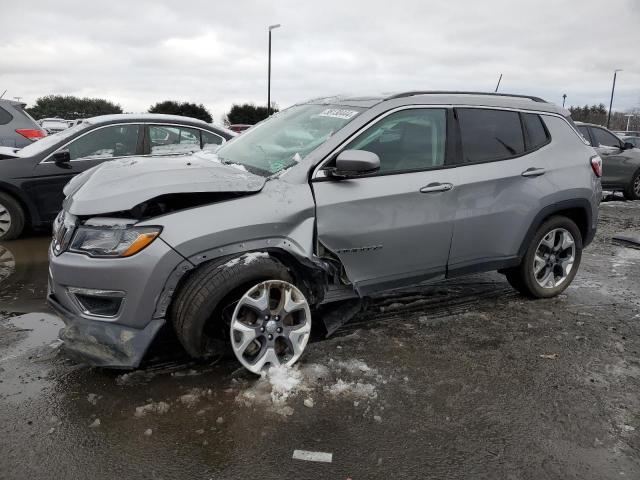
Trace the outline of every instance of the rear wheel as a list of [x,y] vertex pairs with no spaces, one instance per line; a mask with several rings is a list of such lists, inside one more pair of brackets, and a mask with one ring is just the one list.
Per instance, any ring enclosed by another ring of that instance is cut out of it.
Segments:
[[549,298],[557,295],[566,289],[575,276],[581,259],[582,247],[582,238],[579,230],[573,221],[565,217],[557,216],[549,219],[542,224],[533,238],[520,265],[505,272],[508,281],[515,289],[528,296],[535,298]]
[[221,353],[230,347],[241,364],[254,373],[258,373],[265,368],[282,364],[291,365],[300,358],[309,339],[311,328],[310,308],[306,297],[296,285],[288,269],[281,263],[265,254],[250,253],[227,261],[207,264],[194,271],[177,293],[170,314],[179,340],[190,355],[196,358],[202,358]]
[[12,240],[18,237],[24,229],[25,219],[24,211],[18,202],[12,197],[0,191],[0,241]]
[[634,174],[631,181],[628,185],[623,192],[625,199],[630,200],[640,200],[640,170]]

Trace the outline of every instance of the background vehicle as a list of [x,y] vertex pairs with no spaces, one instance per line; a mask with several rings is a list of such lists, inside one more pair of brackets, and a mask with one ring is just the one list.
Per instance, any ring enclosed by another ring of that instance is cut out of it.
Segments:
[[248,129],[252,127],[254,125],[246,124],[233,124],[228,126],[228,128],[233,131],[239,133],[241,133]]
[[602,126],[576,122],[578,129],[596,150],[602,159],[603,167],[602,185],[604,189],[623,192],[625,198],[629,200],[640,200],[640,151],[632,143],[624,141]]
[[640,131],[616,131],[612,132],[619,136],[629,136],[640,137]]
[[19,148],[29,145],[35,141],[40,139],[47,135],[46,131],[39,126],[28,114],[24,109],[26,104],[13,101],[0,99],[0,146]]
[[46,118],[38,121],[39,125],[44,129],[50,134],[56,133],[65,130],[70,127],[69,122],[66,120],[58,118]]
[[626,143],[630,143],[636,148],[640,148],[640,136],[621,136],[621,140]]
[[62,188],[74,176],[105,161],[135,155],[154,156],[164,154],[182,154],[204,149],[217,148],[233,135],[228,132],[196,119],[178,116],[146,114],[136,115],[125,114],[103,116],[92,118],[22,149],[0,149],[0,240],[7,240],[18,237],[26,224],[36,228],[50,224],[60,209],[64,197]]
[[242,365],[256,373],[269,365],[292,364],[301,356],[309,338],[312,312],[345,299],[357,300],[369,295],[427,281],[489,270],[500,270],[517,290],[536,298],[556,296],[572,282],[580,263],[582,248],[593,240],[601,195],[601,160],[569,121],[567,111],[534,97],[446,92],[409,92],[388,97],[326,98],[293,106],[259,124],[217,150],[218,163],[198,153],[178,163],[164,158],[108,162],[73,180],[65,189],[64,211],[56,218],[51,252],[49,301],[68,326],[60,332],[67,350],[99,366],[136,367],[160,326],[171,321],[184,348],[194,357],[206,357],[230,347]]

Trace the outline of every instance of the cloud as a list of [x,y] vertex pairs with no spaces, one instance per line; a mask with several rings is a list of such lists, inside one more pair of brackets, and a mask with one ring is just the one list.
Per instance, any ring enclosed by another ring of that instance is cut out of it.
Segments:
[[[221,2],[112,1],[98,6],[95,2],[33,0],[28,21],[5,21],[0,32],[0,92],[7,88],[7,97],[20,96],[29,103],[46,94],[72,94],[104,97],[121,104],[126,111],[145,111],[151,104],[168,98],[203,103],[219,118],[234,102],[266,103],[267,24],[280,23],[284,26],[273,32],[272,98],[283,107],[314,96],[337,93],[359,94],[418,89],[494,90],[499,73],[504,73],[500,91],[538,95],[558,103],[566,92],[568,105],[608,102],[614,68],[621,68],[614,107],[622,110],[640,104],[640,59],[635,50],[639,40],[640,2],[629,0],[584,0],[578,3],[567,0],[528,2],[494,0],[457,2],[410,0],[392,2],[373,0],[307,2],[293,1],[263,2],[256,0]],[[3,7],[3,18],[24,18],[24,7],[14,2]]]

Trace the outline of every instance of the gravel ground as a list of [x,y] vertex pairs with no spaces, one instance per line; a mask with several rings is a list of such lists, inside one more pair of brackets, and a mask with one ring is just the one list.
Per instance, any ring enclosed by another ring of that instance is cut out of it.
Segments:
[[[314,342],[296,369],[276,369],[261,379],[244,372],[228,358],[206,365],[191,363],[169,339],[157,344],[142,370],[126,373],[87,368],[66,358],[54,338],[61,322],[45,307],[47,237],[38,237],[0,244],[0,479],[81,478],[259,478],[360,479],[387,478],[587,479],[640,478],[640,250],[616,245],[611,240],[615,233],[639,234],[640,202],[604,202],[597,239],[584,253],[581,268],[572,286],[557,299],[529,301],[512,291],[501,275],[492,272],[376,298],[368,310],[327,340]],[[311,462],[292,458],[295,450],[330,453],[332,462]]]

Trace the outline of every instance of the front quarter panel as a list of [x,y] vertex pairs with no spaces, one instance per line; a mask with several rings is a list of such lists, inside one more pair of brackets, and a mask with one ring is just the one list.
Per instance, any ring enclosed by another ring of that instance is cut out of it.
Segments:
[[313,254],[313,241],[315,206],[310,187],[306,183],[292,184],[280,179],[272,179],[266,183],[262,191],[256,194],[251,194],[234,199],[178,212],[149,220],[139,225],[163,225],[161,237],[179,253],[195,264],[221,257],[246,251],[277,248],[281,248],[300,258],[311,258]]

